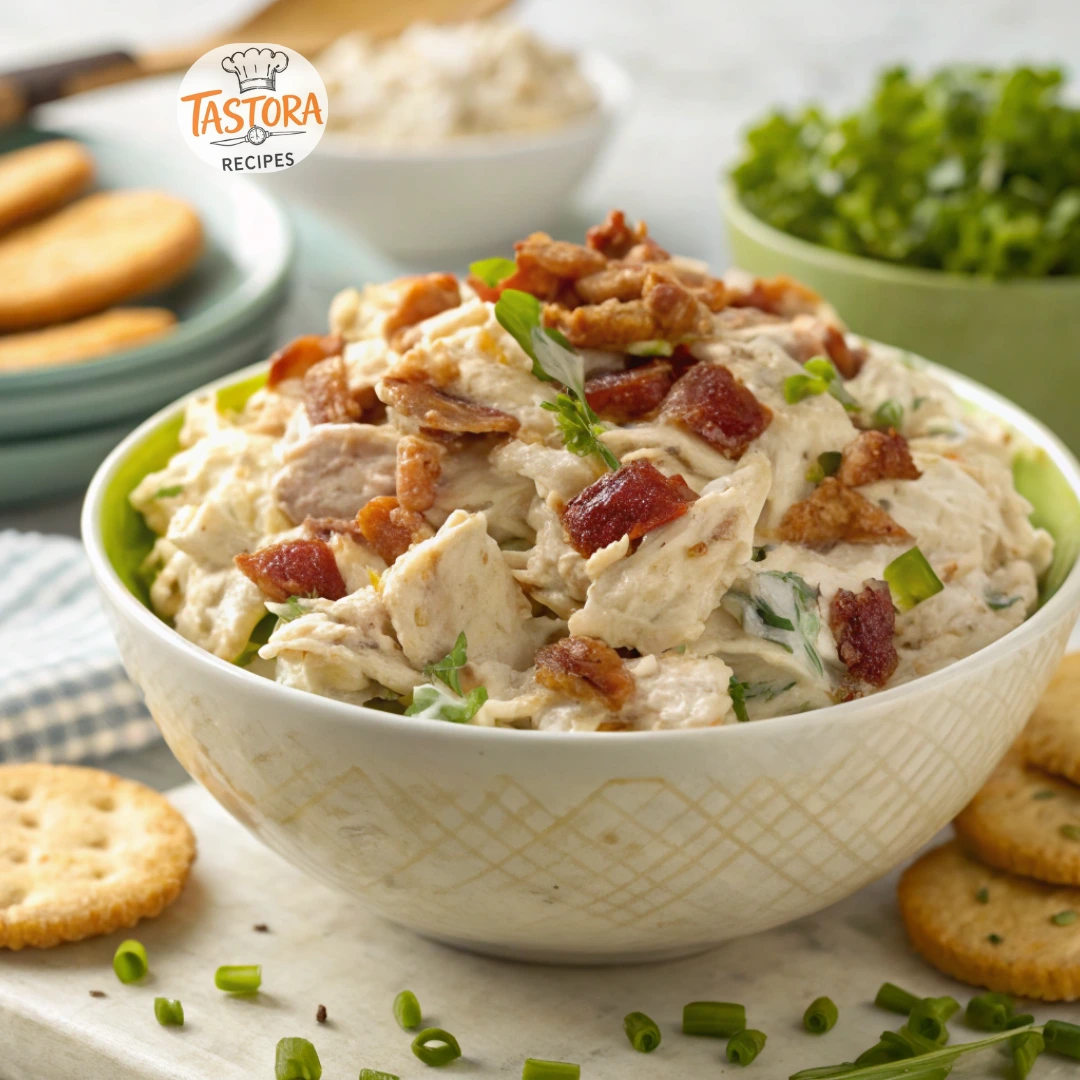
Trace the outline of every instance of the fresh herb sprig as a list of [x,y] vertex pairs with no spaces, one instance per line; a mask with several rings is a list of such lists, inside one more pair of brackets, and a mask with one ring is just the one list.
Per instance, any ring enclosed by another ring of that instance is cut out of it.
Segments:
[[819,356],[807,360],[804,365],[804,372],[789,376],[784,380],[783,389],[785,400],[788,404],[795,404],[809,397],[827,393],[841,403],[847,412],[858,412],[862,408],[846,389],[836,369],[830,360],[825,357]]
[[516,261],[503,257],[492,257],[470,263],[469,268],[469,273],[491,288],[495,288],[517,271]]
[[450,653],[440,661],[425,666],[424,673],[431,681],[414,688],[412,704],[405,710],[405,715],[461,723],[470,721],[489,698],[486,688],[479,686],[464,694],[460,682],[460,672],[467,664],[467,641],[465,633],[460,632]]

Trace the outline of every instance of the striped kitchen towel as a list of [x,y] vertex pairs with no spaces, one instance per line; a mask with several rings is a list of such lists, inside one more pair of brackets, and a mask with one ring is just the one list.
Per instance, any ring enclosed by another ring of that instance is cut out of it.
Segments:
[[125,675],[80,542],[70,538],[0,530],[0,714],[0,763],[30,760],[67,762],[104,757],[117,751],[139,749],[159,737],[138,690]]

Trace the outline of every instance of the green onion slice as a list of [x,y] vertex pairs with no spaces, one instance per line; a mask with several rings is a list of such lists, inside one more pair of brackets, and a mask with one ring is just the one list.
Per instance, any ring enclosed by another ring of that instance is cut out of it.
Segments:
[[1054,1053],[1080,1060],[1080,1026],[1067,1022],[1055,1020],[1050,1020],[1045,1024],[1043,1032],[1046,1048]]
[[649,1053],[656,1049],[661,1043],[661,1033],[657,1024],[645,1014],[640,1012],[633,1012],[624,1017],[624,1030],[631,1044],[636,1051],[643,1053]]
[[903,406],[894,399],[887,399],[875,409],[872,419],[873,426],[878,429],[893,429],[900,432],[902,426],[904,411]]
[[1007,995],[995,993],[987,993],[971,998],[965,1011],[965,1022],[971,1027],[981,1030],[993,1032],[1003,1031],[1014,1012],[1013,999]]
[[918,547],[913,547],[895,559],[885,567],[883,575],[890,588],[893,601],[899,611],[904,612],[909,611],[919,603],[942,591],[944,586]]
[[1050,921],[1055,925],[1060,926],[1065,926],[1073,924],[1077,919],[1077,911],[1069,909],[1059,912],[1052,916]]
[[580,1066],[577,1064],[529,1058],[524,1063],[522,1073],[522,1080],[580,1080]]
[[452,1034],[440,1028],[427,1028],[418,1033],[412,1042],[411,1047],[413,1054],[426,1065],[438,1067],[446,1065],[461,1056],[460,1045]]
[[1075,841],[1080,841],[1080,826],[1072,824],[1066,824],[1061,826],[1059,832],[1064,838]]
[[959,1003],[952,997],[925,998],[914,1005],[910,1013],[907,1026],[913,1032],[939,1045],[946,1043],[949,1037],[946,1021],[960,1009]]
[[382,1071],[364,1068],[359,1072],[359,1080],[400,1080],[399,1076]]
[[153,497],[155,499],[164,499],[177,497],[183,493],[183,485],[178,484],[159,488]]
[[975,892],[975,898],[980,904],[989,904],[990,896],[988,887],[983,886]]
[[322,1073],[321,1063],[316,1050],[312,1043],[306,1039],[297,1037],[283,1038],[277,1043],[275,1057],[275,1080],[320,1080]]
[[493,288],[497,286],[516,272],[517,268],[515,261],[504,257],[493,257],[473,262],[469,266],[470,273],[488,286]]
[[148,962],[146,950],[142,943],[133,939],[123,941],[117,948],[113,960],[113,968],[119,980],[125,984],[130,984],[138,981],[146,975],[148,970]]
[[159,1024],[163,1026],[184,1026],[184,1012],[182,1004],[179,1000],[155,997],[154,1002],[154,1014]]
[[811,1033],[818,1034],[824,1034],[834,1027],[838,1019],[838,1008],[830,998],[823,996],[816,999],[809,1005],[804,1014],[803,1023],[806,1030]]
[[399,1025],[405,1030],[412,1030],[418,1028],[422,1019],[422,1012],[417,998],[414,993],[408,990],[403,990],[396,997],[393,1004],[393,1013]]
[[215,973],[215,985],[220,990],[232,993],[253,993],[261,987],[261,965],[227,965],[218,967]]
[[764,1032],[754,1029],[746,1029],[730,1037],[726,1047],[726,1055],[729,1062],[743,1066],[749,1065],[758,1056],[765,1045],[767,1037]]
[[1037,1031],[1030,1031],[1013,1037],[1010,1041],[1013,1063],[1013,1080],[1026,1080],[1037,1058],[1046,1047],[1044,1036]]
[[877,1007],[906,1016],[910,1014],[911,1010],[921,999],[903,988],[886,981],[879,989],[875,998],[874,1003]]
[[684,1006],[682,1029],[684,1034],[727,1038],[746,1029],[746,1021],[745,1006],[735,1003],[711,1002],[693,1002]]

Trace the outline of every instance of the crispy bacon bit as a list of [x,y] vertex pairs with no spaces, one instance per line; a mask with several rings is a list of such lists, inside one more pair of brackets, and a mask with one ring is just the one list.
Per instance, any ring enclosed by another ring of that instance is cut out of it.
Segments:
[[312,425],[330,423],[346,423],[359,421],[362,411],[361,403],[349,389],[347,369],[343,357],[334,357],[315,364],[304,374],[303,385],[304,403]]
[[618,424],[623,424],[650,414],[660,407],[674,381],[671,363],[663,360],[657,360],[642,366],[619,372],[608,372],[589,379],[584,386],[588,403],[601,417]]
[[646,223],[640,220],[632,227],[627,225],[624,213],[620,210],[611,210],[603,223],[589,228],[586,234],[586,245],[610,259],[625,259],[633,256],[632,261],[661,261],[669,259],[670,255],[649,237]]
[[751,391],[735,379],[726,367],[715,364],[697,363],[676,381],[663,406],[661,417],[684,427],[697,434],[731,460],[738,460],[750,445],[768,426],[772,418],[772,411],[757,400]]
[[383,326],[383,335],[393,348],[401,352],[406,332],[415,325],[444,311],[458,306],[462,302],[456,277],[449,273],[431,273],[401,279],[404,287],[396,308],[386,319]]
[[604,269],[606,262],[605,256],[589,247],[565,241],[555,241],[544,232],[536,232],[514,245],[517,264],[520,270],[535,266],[558,279],[574,281]]
[[852,676],[880,688],[884,686],[898,665],[898,655],[893,642],[895,619],[893,604],[887,583],[881,581],[867,582],[861,593],[857,594],[842,588],[838,590],[830,605],[829,624],[837,645],[838,654]]
[[862,432],[843,449],[840,468],[835,476],[840,483],[849,487],[856,487],[886,479],[914,480],[922,476],[912,458],[907,441],[904,437],[890,428],[887,432],[875,430]]
[[686,286],[651,270],[647,277],[643,294],[643,298],[646,309],[655,319],[658,330],[656,337],[668,340],[677,340],[692,336],[708,335],[712,325],[703,316],[697,300]]
[[827,477],[819,484],[810,497],[789,507],[779,525],[778,533],[780,540],[815,547],[827,547],[839,541],[857,544],[898,543],[910,541],[911,536],[882,509],[856,491],[843,485],[834,477]]
[[775,315],[788,316],[817,311],[822,302],[820,295],[810,288],[785,274],[779,274],[769,279],[756,278],[751,289],[744,293],[732,292],[729,299],[730,306],[743,307],[753,307]]
[[586,488],[567,504],[563,517],[563,524],[575,549],[586,557],[627,535],[632,543],[652,530],[683,515],[696,496],[680,476],[667,477],[648,461],[636,460],[606,474]]
[[575,284],[575,289],[582,300],[589,304],[599,304],[612,299],[624,302],[641,298],[644,288],[648,270],[642,265],[629,265],[622,263],[612,263],[604,269],[581,278]]
[[481,433],[500,432],[514,434],[521,425],[516,418],[502,411],[452,396],[427,383],[385,378],[381,384],[384,401],[404,415],[418,419],[422,427],[438,431],[457,433]]
[[363,542],[364,538],[357,525],[355,519],[346,519],[330,517],[307,517],[303,523],[303,530],[309,536],[329,543],[335,535],[346,535],[358,543]]
[[331,600],[338,600],[345,596],[347,591],[332,550],[322,539],[297,539],[282,542],[255,552],[237,555],[234,560],[237,567],[273,601],[283,603],[292,596],[309,597],[316,596]]
[[589,637],[571,636],[540,649],[534,657],[537,669],[536,680],[540,685],[576,698],[588,700],[599,698],[610,711],[619,711],[635,692],[635,680],[621,656],[604,642]]
[[860,371],[867,357],[866,349],[858,348],[853,349],[849,346],[843,332],[835,326],[830,324],[825,329],[825,351],[843,378],[848,379],[854,378]]
[[442,446],[428,439],[413,435],[404,435],[397,444],[396,479],[396,489],[398,502],[405,510],[419,512],[429,509],[435,501],[437,482],[441,473]]
[[387,564],[391,565],[415,543],[431,535],[431,529],[419,513],[402,508],[394,496],[381,496],[370,500],[357,514],[356,522],[360,532],[366,541]]
[[323,335],[311,334],[296,338],[271,356],[267,385],[271,389],[287,379],[303,377],[311,367],[331,357],[341,355],[344,348],[344,340],[340,335],[334,334]]

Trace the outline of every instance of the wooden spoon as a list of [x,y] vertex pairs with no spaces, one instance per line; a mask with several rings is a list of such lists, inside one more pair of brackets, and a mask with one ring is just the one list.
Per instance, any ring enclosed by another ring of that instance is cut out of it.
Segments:
[[503,8],[510,0],[273,0],[239,25],[185,46],[142,52],[116,50],[0,73],[0,128],[17,122],[34,106],[102,86],[185,69],[209,49],[231,42],[273,43],[290,47],[311,59],[341,35],[357,30],[378,37],[395,35],[414,22],[456,22],[480,18]]

